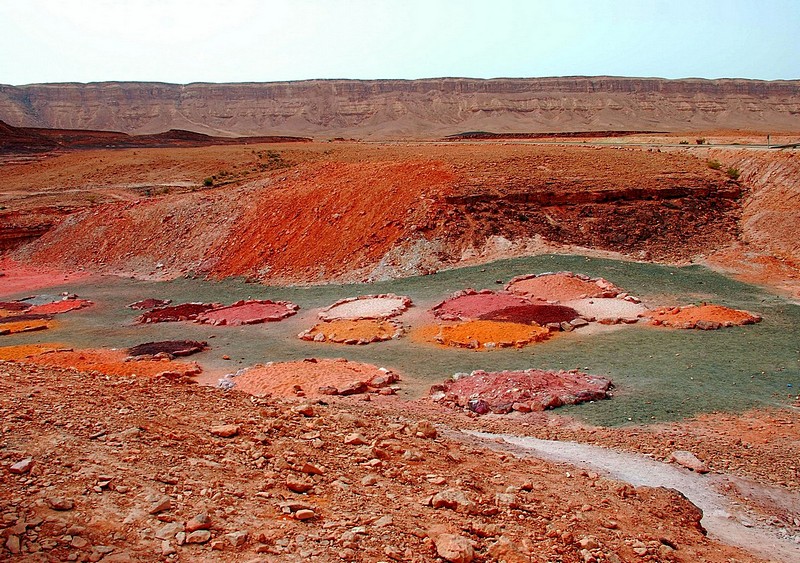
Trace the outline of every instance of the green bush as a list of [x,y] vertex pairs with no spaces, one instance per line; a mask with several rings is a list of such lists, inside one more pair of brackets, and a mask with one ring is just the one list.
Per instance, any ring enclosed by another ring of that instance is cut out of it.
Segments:
[[719,161],[715,160],[709,160],[707,163],[709,168],[713,169],[714,170],[719,170],[722,168],[722,164]]
[[213,178],[211,177],[207,177],[203,180],[203,184],[205,187],[209,187],[213,186],[214,182]]
[[729,167],[726,171],[727,176],[733,180],[737,180],[740,176],[741,173],[740,170],[734,167]]

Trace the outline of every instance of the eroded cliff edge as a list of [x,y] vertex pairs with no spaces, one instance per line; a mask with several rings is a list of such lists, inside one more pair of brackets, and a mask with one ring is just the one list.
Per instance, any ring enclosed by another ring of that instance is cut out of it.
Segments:
[[267,134],[391,138],[433,137],[473,130],[504,132],[536,132],[655,129],[666,131],[682,131],[737,128],[768,131],[800,131],[800,80],[782,81],[631,78],[599,77],[567,77],[526,79],[488,79],[448,78],[413,80],[315,80],[291,82],[214,84],[208,83],[178,84],[126,82],[39,84],[20,86],[0,85],[0,119],[17,126],[111,130],[137,134],[156,133],[171,129],[182,129],[217,135],[262,135]]

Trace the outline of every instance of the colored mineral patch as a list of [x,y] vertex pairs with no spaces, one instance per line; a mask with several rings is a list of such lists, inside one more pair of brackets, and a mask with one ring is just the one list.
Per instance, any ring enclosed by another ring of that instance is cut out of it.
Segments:
[[602,278],[594,278],[570,272],[553,273],[535,274],[515,277],[506,286],[507,291],[533,299],[555,302],[560,302],[591,297],[615,297],[624,291]]
[[147,310],[166,306],[171,303],[171,299],[165,299],[147,298],[127,305],[128,308],[136,310]]
[[0,347],[0,360],[11,361],[16,361],[48,352],[59,350],[69,349],[66,345],[57,343],[51,343],[49,344],[34,344]]
[[372,392],[384,394],[393,394],[393,389],[389,386],[400,380],[398,376],[391,371],[368,364],[353,362],[342,359],[308,359],[303,361],[279,362],[256,366],[228,376],[220,382],[220,386],[230,386],[231,382],[234,389],[255,395],[297,396],[318,397],[328,395],[348,395]]
[[389,320],[367,319],[358,320],[341,320],[322,322],[298,335],[303,340],[319,342],[330,342],[354,345],[359,344],[366,344],[390,340],[394,338],[399,338],[404,331],[401,324]]
[[127,376],[160,377],[168,379],[182,379],[200,374],[201,370],[198,364],[172,361],[165,359],[155,359],[131,360],[125,350],[99,349],[61,350],[40,353],[27,357],[22,361],[39,365],[56,367],[73,368],[79,371],[94,371],[110,375]]
[[48,329],[54,326],[54,322],[50,316],[46,315],[25,314],[5,317],[0,317],[0,336],[19,333],[40,331]]
[[60,314],[72,311],[91,306],[94,302],[84,299],[75,299],[70,298],[39,305],[33,306],[27,311],[32,314]]
[[326,321],[349,319],[349,320],[370,319],[385,319],[400,315],[413,304],[408,297],[391,294],[381,294],[379,295],[367,295],[343,299],[324,309],[318,315],[321,320]]
[[165,341],[144,343],[133,347],[128,350],[129,356],[146,356],[165,355],[169,357],[183,357],[198,353],[208,348],[207,342],[202,342],[186,340],[176,340],[174,341]]
[[608,398],[611,381],[605,377],[584,373],[576,370],[566,371],[547,371],[531,369],[519,371],[505,371],[497,372],[475,371],[470,374],[459,374],[443,384],[435,385],[431,388],[431,397],[440,404],[467,409],[478,414],[540,411],[555,408],[564,405],[575,404]]
[[483,320],[461,322],[453,325],[430,325],[420,328],[416,332],[418,338],[445,346],[471,349],[476,350],[488,350],[498,348],[520,348],[536,342],[544,341],[550,336],[550,332],[547,328],[526,324],[508,322]]
[[669,307],[656,309],[647,313],[651,325],[685,329],[715,330],[720,328],[753,324],[761,321],[761,316],[747,311],[733,309],[719,305],[707,304],[700,305],[690,305],[682,307]]
[[572,308],[578,312],[581,316],[591,321],[596,321],[602,324],[635,323],[648,311],[647,307],[639,303],[635,303],[624,299],[614,298],[604,298],[586,298],[563,302],[563,304]]
[[568,323],[580,317],[576,311],[569,307],[558,305],[539,303],[521,305],[509,307],[483,314],[479,318],[482,320],[491,320],[511,322],[527,324],[535,323],[542,326],[553,323]]
[[16,313],[25,311],[31,308],[32,305],[23,301],[0,301],[0,316],[4,313]]
[[172,322],[194,320],[201,314],[213,309],[219,308],[222,305],[211,303],[187,303],[183,304],[158,308],[145,312],[136,319],[136,323]]
[[235,326],[279,321],[295,314],[299,308],[295,303],[281,301],[275,302],[268,300],[241,300],[229,306],[216,308],[202,313],[197,316],[196,321],[200,323],[216,325],[230,325]]
[[478,291],[468,289],[456,293],[444,301],[431,308],[435,316],[443,320],[473,320],[509,308],[530,305],[531,301],[527,298],[505,292],[493,292],[488,290]]

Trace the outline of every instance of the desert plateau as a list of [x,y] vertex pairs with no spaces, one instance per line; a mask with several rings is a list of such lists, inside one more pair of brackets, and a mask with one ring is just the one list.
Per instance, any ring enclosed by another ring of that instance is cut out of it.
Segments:
[[0,85],[0,560],[24,562],[448,562],[453,563],[798,562],[800,554],[800,81],[564,77],[543,79],[323,80],[238,84],[120,82]]

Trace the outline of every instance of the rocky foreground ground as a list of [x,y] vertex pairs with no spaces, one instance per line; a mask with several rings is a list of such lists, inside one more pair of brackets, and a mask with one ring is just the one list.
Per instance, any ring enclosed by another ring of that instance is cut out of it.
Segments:
[[[0,559],[15,561],[452,561],[614,562],[619,561],[760,561],[749,554],[706,538],[700,525],[701,512],[676,491],[634,487],[568,466],[496,453],[459,438],[454,429],[472,418],[440,411],[430,404],[404,403],[394,397],[348,397],[314,401],[262,398],[203,386],[124,378],[0,362],[0,536]],[[531,417],[518,429],[538,420],[547,432],[577,433]],[[670,447],[679,447],[692,439],[677,431],[670,434]],[[749,454],[748,466],[762,455],[760,442],[754,439]],[[791,432],[797,433],[795,421],[789,417]],[[602,432],[599,441],[614,441]]]

